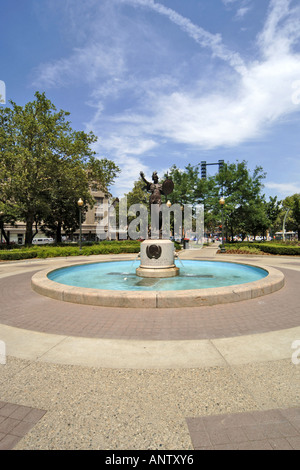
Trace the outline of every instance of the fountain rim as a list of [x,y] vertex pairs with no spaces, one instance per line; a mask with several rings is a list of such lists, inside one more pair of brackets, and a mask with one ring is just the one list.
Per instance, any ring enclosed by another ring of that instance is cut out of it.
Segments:
[[194,261],[205,261],[223,263],[228,263],[253,267],[265,270],[268,274],[262,279],[248,283],[212,288],[182,290],[158,291],[131,291],[121,290],[117,291],[64,285],[49,279],[48,276],[50,273],[60,269],[91,264],[120,262],[121,260],[84,261],[70,265],[61,265],[49,267],[34,274],[31,279],[31,286],[34,291],[39,294],[56,300],[78,304],[106,307],[125,308],[176,308],[209,306],[235,302],[252,299],[273,293],[281,289],[284,285],[284,274],[280,271],[272,267],[267,267],[247,262],[240,263],[231,261],[199,259]]

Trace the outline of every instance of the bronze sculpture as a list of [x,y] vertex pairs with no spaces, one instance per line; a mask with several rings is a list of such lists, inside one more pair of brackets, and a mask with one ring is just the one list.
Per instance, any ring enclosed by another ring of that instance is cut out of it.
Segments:
[[152,192],[151,193],[149,201],[150,205],[151,208],[151,204],[157,204],[161,205],[161,196],[163,193],[162,189],[162,185],[158,181],[158,176],[156,171],[152,173],[152,177],[153,183],[151,183],[145,179],[145,176],[143,172],[140,172],[140,175],[143,180],[146,184],[145,188],[148,192]]
[[[144,173],[140,171],[140,175],[142,179],[146,184],[145,189],[149,192],[151,192],[149,202],[151,214],[151,220],[152,224],[151,231],[154,233],[158,231],[159,235],[159,238],[162,238],[162,215],[160,209],[162,202],[161,198],[163,194],[166,196],[173,192],[174,186],[173,181],[168,178],[162,183],[159,183],[159,179],[156,171],[154,171],[152,175],[152,183],[146,180]],[[158,227],[156,223],[158,219]]]

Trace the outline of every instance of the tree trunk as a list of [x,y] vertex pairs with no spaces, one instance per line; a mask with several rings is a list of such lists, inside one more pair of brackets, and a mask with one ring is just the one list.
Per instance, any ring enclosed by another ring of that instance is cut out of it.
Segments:
[[25,242],[25,245],[30,245],[32,244],[33,236],[33,229],[34,217],[31,215],[27,217],[26,222]]
[[11,245],[10,244],[10,239],[9,234],[7,234],[4,228],[4,223],[2,222],[0,222],[0,227],[1,239],[2,241],[2,237],[4,238],[7,246]]
[[57,243],[61,243],[62,241],[62,227],[61,223],[58,223],[56,229],[55,242]]
[[33,233],[32,240],[38,233],[38,223],[36,220],[35,225],[35,233]]

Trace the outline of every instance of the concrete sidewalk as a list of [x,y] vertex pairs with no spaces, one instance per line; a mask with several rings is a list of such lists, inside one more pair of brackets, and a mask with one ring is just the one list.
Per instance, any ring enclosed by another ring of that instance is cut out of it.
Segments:
[[200,256],[202,258],[206,259],[211,258],[215,258],[219,249],[219,243],[214,243],[207,246],[203,246],[202,248],[198,249],[195,247],[191,247],[191,249],[181,250],[179,253],[179,257],[182,259],[189,259],[191,258]]
[[[26,280],[32,273],[58,260],[34,260],[26,262],[0,263],[1,299],[8,296],[7,288],[11,285],[12,296],[7,304],[3,302],[0,317],[0,340],[5,341],[7,357],[6,364],[0,364],[0,449],[125,449],[192,450],[196,448],[216,449],[221,448],[281,448],[300,449],[299,433],[300,375],[297,350],[294,346],[300,338],[300,324],[274,331],[271,324],[269,330],[245,335],[218,336],[218,332],[203,339],[181,339],[173,340],[117,339],[106,337],[85,337],[84,332],[78,336],[49,333],[51,325],[51,311],[44,300],[26,293]],[[251,257],[255,263],[273,265],[300,278],[300,259],[283,257]],[[266,297],[257,301],[262,303],[242,302],[240,313],[242,319],[250,321],[253,307],[263,316],[268,314],[266,305],[270,305],[272,319],[273,310],[282,292],[276,301],[265,304]],[[186,250],[179,255],[184,259],[191,257],[242,261],[243,256],[216,255],[216,247],[207,247],[200,251]],[[61,320],[60,331],[68,331],[71,316],[65,315],[60,302],[53,301],[53,317]],[[223,312],[210,310],[226,327],[226,319],[236,315],[229,304]],[[171,329],[176,327],[171,323],[172,312],[160,311],[160,317],[149,320],[160,323],[164,317]],[[188,315],[196,324],[204,313],[196,309]],[[300,317],[296,298],[289,315]],[[43,317],[43,308],[46,308],[44,318],[50,321],[43,323],[44,332],[36,330],[42,325],[37,321]],[[60,259],[60,263],[69,265],[84,259]],[[25,325],[26,329],[11,325],[12,318]],[[92,314],[97,329],[97,308]],[[216,421],[217,416],[223,421],[222,429]],[[176,320],[184,330],[184,324],[176,315]],[[223,423],[236,422],[234,428]],[[288,318],[282,311],[281,322]],[[143,312],[143,322],[147,321],[146,312]],[[92,257],[85,261],[91,262],[98,258]],[[119,259],[131,259],[128,254]],[[120,317],[111,316],[116,323]],[[109,332],[116,326],[111,323]],[[123,327],[126,332],[126,320]]]

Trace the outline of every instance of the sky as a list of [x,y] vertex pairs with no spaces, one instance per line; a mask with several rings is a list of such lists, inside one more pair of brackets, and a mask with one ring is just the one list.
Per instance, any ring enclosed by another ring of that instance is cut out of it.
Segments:
[[[131,190],[141,170],[150,181],[154,170],[161,177],[173,164],[182,169],[189,164],[196,165],[202,161],[215,164],[221,159],[228,163],[246,160],[251,172],[257,166],[262,166],[267,175],[264,181],[266,198],[277,196],[279,200],[300,191],[300,0],[40,0],[0,0],[0,93],[9,106],[9,99],[21,106],[33,100],[35,91],[44,92],[57,108],[70,112],[71,125],[76,130],[91,131],[99,138],[94,147],[98,157],[111,159],[120,167],[121,173],[110,190],[113,195],[120,197]],[[217,165],[208,166],[208,174],[213,175],[217,170]]]

